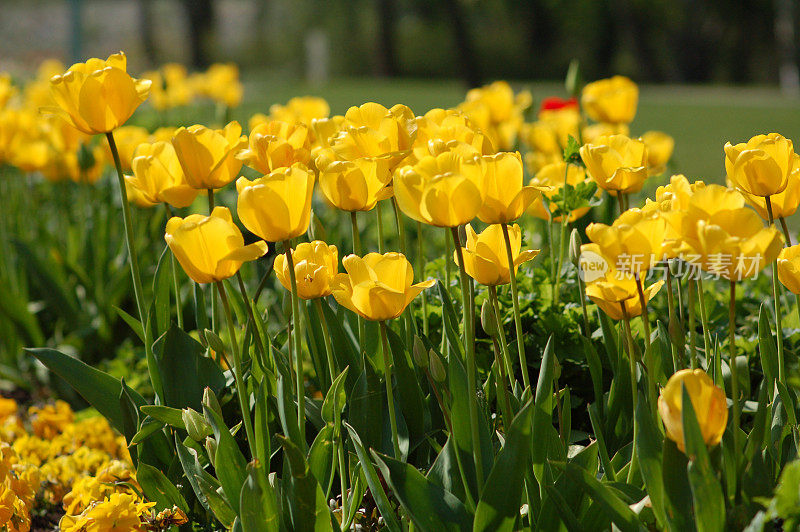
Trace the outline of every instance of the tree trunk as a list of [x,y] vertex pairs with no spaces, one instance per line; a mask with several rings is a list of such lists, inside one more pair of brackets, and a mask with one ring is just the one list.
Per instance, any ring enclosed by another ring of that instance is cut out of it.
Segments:
[[444,5],[446,10],[450,15],[450,20],[452,25],[458,57],[463,78],[470,87],[477,87],[481,85],[482,81],[479,67],[477,63],[475,50],[466,19],[466,15],[459,0],[444,0]]
[[396,50],[395,39],[396,6],[394,0],[378,0],[378,9],[379,25],[378,44],[377,48],[379,56],[378,67],[381,75],[389,77],[395,77],[399,74]]
[[213,27],[214,13],[213,4],[212,0],[183,0],[184,7],[188,18],[189,28],[190,61],[192,66],[197,69],[204,69],[210,64],[209,53],[209,43]]

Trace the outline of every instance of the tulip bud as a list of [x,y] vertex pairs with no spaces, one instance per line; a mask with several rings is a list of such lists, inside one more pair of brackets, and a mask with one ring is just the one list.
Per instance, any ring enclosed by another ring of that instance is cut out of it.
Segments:
[[496,321],[492,307],[488,300],[485,300],[482,305],[480,314],[482,327],[488,336],[495,337],[498,332],[497,321]]
[[213,391],[207,386],[204,391],[202,402],[203,406],[217,413],[222,419],[222,413],[220,405]]
[[281,304],[283,314],[288,317],[292,315],[292,307],[291,292],[287,291],[284,295],[282,302],[282,306]]
[[205,338],[208,345],[214,352],[219,353],[226,353],[227,351],[224,343],[220,337],[213,331],[206,328],[203,333]]
[[569,255],[570,261],[574,264],[576,268],[580,268],[579,264],[580,262],[581,248],[582,242],[579,233],[577,229],[573,229],[570,236]]
[[96,162],[94,155],[90,146],[85,143],[81,143],[77,153],[77,157],[79,168],[84,172],[89,170],[95,166]]
[[212,433],[212,428],[201,414],[190,408],[185,408],[182,412],[182,419],[190,438],[196,441],[201,441]]
[[215,461],[217,446],[217,441],[210,437],[206,437],[205,444],[206,451],[208,455],[209,460],[212,466],[215,467]]
[[433,379],[437,382],[442,383],[446,378],[446,373],[445,369],[441,360],[434,350],[432,348],[429,352],[430,368],[430,372]]
[[424,369],[428,368],[428,358],[426,355],[425,347],[423,342],[419,336],[415,336],[414,341],[413,347],[412,351],[415,363],[419,368]]
[[568,94],[572,96],[577,96],[580,92],[583,83],[580,68],[580,61],[574,58],[569,65],[565,81],[565,87]]

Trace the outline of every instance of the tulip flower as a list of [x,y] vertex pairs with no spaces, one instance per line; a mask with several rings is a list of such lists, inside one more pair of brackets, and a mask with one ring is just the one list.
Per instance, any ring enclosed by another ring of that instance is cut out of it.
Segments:
[[293,97],[284,105],[278,104],[270,105],[269,119],[292,123],[299,123],[310,127],[313,120],[320,119],[327,119],[330,114],[330,106],[324,98],[309,96]]
[[4,108],[11,98],[16,94],[17,90],[14,85],[10,73],[4,72],[0,74],[0,111]]
[[[774,219],[787,218],[795,213],[800,205],[800,171],[794,171],[789,174],[786,187],[782,192],[769,196],[773,217]],[[766,199],[761,196],[751,194],[739,188],[739,190],[748,204],[754,208],[764,220],[769,220],[769,213],[766,204]],[[796,163],[796,167],[800,169],[800,163]],[[795,154],[796,159],[800,158],[800,155]]]
[[[624,317],[621,306],[623,302],[629,319],[641,315],[643,310],[638,293],[637,282],[632,275],[614,269],[610,264],[605,274],[586,283],[586,294],[606,315],[615,320],[620,320]],[[659,291],[665,282],[661,280],[642,289],[645,297],[645,303],[649,302]],[[581,246],[582,254],[591,251],[596,254],[596,248],[589,244]]]
[[[546,202],[549,206],[549,212],[543,198],[550,200],[555,196],[562,193],[565,175],[567,184],[574,187],[587,180],[585,169],[577,165],[570,165],[567,169],[567,163],[560,161],[547,165],[540,169],[529,182],[530,186],[542,191],[539,198],[535,199],[527,209],[528,214],[546,220],[553,219],[554,222],[562,222],[562,216],[553,217],[552,213],[559,209],[557,205],[551,201]],[[568,222],[572,222],[580,218],[590,211],[590,206],[577,208],[571,211]]]
[[598,122],[617,124],[627,124],[633,121],[638,106],[638,87],[632,80],[623,76],[614,76],[610,78],[603,79],[587,84],[583,89],[581,99],[582,106],[589,117]]
[[276,121],[271,121],[257,126],[251,131],[249,138],[249,147],[239,152],[235,157],[250,167],[264,174],[282,167],[288,167],[298,162],[308,166],[310,159],[311,140],[308,125]]
[[510,85],[504,81],[497,81],[483,87],[471,89],[467,94],[466,101],[459,105],[459,110],[468,116],[473,124],[487,135],[498,150],[506,151],[511,150],[518,134],[523,121],[523,112],[531,105],[532,97],[528,91],[523,91],[515,95]]
[[[471,225],[467,223],[466,228],[467,238],[466,247],[462,248],[466,272],[471,277],[479,283],[488,286],[504,285],[510,283],[510,276],[506,248],[501,225],[496,224],[488,226],[483,232],[477,235]],[[512,254],[515,274],[520,265],[532,259],[538,254],[540,250],[528,250],[520,251],[521,243],[521,231],[519,226],[515,224],[509,227]],[[457,253],[454,252],[454,259],[457,263]]]
[[194,188],[212,190],[224,187],[235,179],[240,171],[242,164],[235,156],[239,151],[247,145],[247,136],[241,136],[241,127],[238,122],[233,121],[220,130],[209,129],[201,125],[193,125],[188,128],[182,127],[175,131],[172,141],[178,159],[183,170],[188,184]]
[[392,168],[408,155],[413,141],[412,135],[413,113],[405,106],[399,105],[389,109],[379,104],[370,102],[358,107],[351,107],[345,115],[342,128],[338,134],[329,140],[336,159],[345,160],[352,160],[365,157],[376,157],[389,154]]
[[290,167],[279,169],[252,182],[243,176],[235,182],[238,193],[237,210],[240,220],[248,230],[270,242],[285,241],[298,236],[306,232],[310,223],[311,203],[315,179],[313,172],[299,162]]
[[414,164],[427,155],[437,155],[452,148],[443,149],[439,146],[448,144],[452,142],[461,143],[470,146],[477,155],[488,155],[497,153],[490,138],[477,129],[462,112],[452,109],[447,110],[438,108],[429,111],[424,115],[416,118],[416,135],[413,145],[413,153],[406,159],[405,164]]
[[532,186],[523,186],[523,166],[520,152],[502,152],[495,155],[482,157],[486,170],[484,176],[484,202],[477,215],[480,220],[488,224],[510,223],[519,218],[537,197],[537,189]]
[[[332,282],[338,272],[338,251],[336,247],[318,240],[308,243],[300,243],[292,252],[292,258],[294,265],[298,296],[303,299],[308,300],[326,297],[332,293]],[[274,268],[276,276],[284,288],[288,291],[292,290],[288,263],[286,255],[280,254],[275,257]]]
[[383,321],[398,317],[406,307],[421,291],[434,285],[434,280],[428,280],[413,285],[413,267],[401,253],[390,252],[382,255],[377,253],[369,253],[362,258],[355,255],[349,255],[343,259],[343,266],[347,273],[337,274],[332,285],[334,298],[342,305],[368,320]]
[[51,77],[51,93],[58,107],[49,107],[44,110],[58,115],[79,130],[89,135],[109,133],[125,123],[142,102],[147,99],[151,84],[150,80],[132,78],[126,71],[127,65],[125,54],[121,52],[109,56],[106,60],[93,58],[84,63],[76,63],[65,73]]
[[239,67],[232,63],[220,64],[222,63],[215,63],[210,66],[206,72],[194,75],[190,80],[198,94],[205,96],[230,108],[237,107],[241,102],[243,95],[243,87],[239,79]]
[[787,187],[789,176],[795,172],[800,172],[800,158],[794,153],[792,141],[776,133],[771,133],[767,135],[756,135],[747,142],[733,145],[729,141],[724,148],[726,157],[725,164],[728,178],[736,188],[753,195],[767,197],[780,193]]
[[208,283],[220,281],[233,276],[239,269],[243,262],[254,260],[264,255],[267,251],[267,244],[262,240],[246,246],[241,232],[232,221],[230,211],[224,207],[216,207],[209,216],[194,214],[185,218],[173,217],[167,222],[165,240],[188,276],[198,283]]
[[394,173],[394,194],[400,209],[411,218],[426,224],[441,227],[454,227],[471,221],[482,207],[484,199],[484,170],[479,158],[472,159],[464,158],[453,152],[444,152],[437,156],[426,156],[415,165],[402,167]]
[[641,140],[646,144],[647,152],[648,175],[653,176],[662,174],[666,170],[666,166],[673,154],[675,142],[671,136],[659,131],[648,131],[641,136]]
[[645,143],[639,140],[634,140],[624,135],[599,136],[592,144],[586,144],[580,148],[580,154],[583,161],[591,178],[597,182],[598,186],[613,195],[620,193],[630,193],[640,191],[647,176],[648,157]]
[[153,143],[142,143],[136,150],[132,161],[133,176],[125,175],[126,185],[129,191],[134,191],[134,199],[138,193],[149,204],[166,203],[178,208],[186,207],[192,204],[199,191],[186,183],[184,175],[174,149],[171,143],[161,141]]
[[655,213],[636,208],[632,208],[624,212],[610,225],[595,223],[590,224],[586,229],[586,235],[597,247],[602,255],[616,261],[615,268],[623,272],[633,274],[641,274],[647,271],[657,262],[662,259],[664,253],[663,244],[666,233],[666,223],[663,217],[659,216]]
[[777,258],[778,277],[781,283],[791,292],[795,294],[800,294],[800,245],[794,245],[794,246],[783,248]]
[[182,106],[189,104],[195,94],[195,87],[190,83],[185,66],[175,63],[166,63],[159,70],[145,73],[144,77],[152,81],[150,100],[151,105],[158,110],[164,110]]
[[672,375],[661,392],[658,401],[658,410],[665,427],[667,437],[676,443],[681,452],[686,452],[682,414],[683,388],[687,390],[703,439],[707,446],[714,446],[720,443],[727,424],[728,416],[728,411],[725,393],[720,387],[716,386],[710,377],[702,369],[683,369]]
[[376,205],[378,201],[392,197],[392,188],[387,186],[391,180],[390,163],[390,156],[386,155],[381,157],[356,159],[352,161],[334,161],[319,172],[319,180],[320,188],[326,200],[339,209],[351,212],[372,210]]

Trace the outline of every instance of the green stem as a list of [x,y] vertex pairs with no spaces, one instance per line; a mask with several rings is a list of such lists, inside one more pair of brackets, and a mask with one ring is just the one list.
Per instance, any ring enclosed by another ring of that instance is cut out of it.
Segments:
[[620,304],[623,316],[626,339],[626,344],[629,361],[631,384],[633,431],[633,443],[631,453],[631,458],[627,478],[628,484],[632,483],[635,474],[636,458],[636,448],[638,441],[638,434],[639,430],[635,415],[638,398],[637,367],[634,351],[634,347],[629,316],[624,300]]
[[[473,452],[478,488],[482,489],[484,481],[483,460],[480,447],[478,406],[477,401],[477,372],[475,358],[474,326],[473,321],[474,317],[470,311],[471,305],[469,299],[470,290],[464,263],[464,259],[457,227],[452,227],[451,232],[459,266],[462,297],[462,310],[464,314],[464,345],[466,356],[469,399],[469,414],[470,420]],[[526,373],[523,368],[523,375]]]
[[666,278],[667,292],[668,308],[669,330],[671,339],[670,343],[674,370],[677,371],[684,367],[683,356],[682,350],[679,355],[678,347],[675,341],[675,336],[673,332],[679,330],[676,328],[683,326],[676,321],[676,315],[674,307],[674,297],[672,283],[672,274],[668,264]]
[[[780,297],[780,291],[777,268],[777,259],[771,265],[772,275],[773,293],[776,329],[777,350],[778,354],[779,375],[778,379],[782,384],[787,385],[786,378],[783,341],[782,322],[782,317]],[[770,225],[774,225],[774,219],[772,206],[770,197],[766,195],[765,200],[769,218]]]
[[252,332],[258,352],[262,359],[262,360],[266,360],[266,352],[260,330],[258,326],[253,308],[255,302],[248,297],[246,288],[239,270],[236,274],[239,289],[245,304],[245,308],[248,315],[248,319],[252,322],[253,331]]
[[[499,371],[502,382],[497,384],[497,387],[502,389],[502,393],[504,405],[507,411],[512,412],[508,396],[507,387],[511,385],[507,380],[506,373],[504,367],[508,369],[509,375],[512,372],[508,347],[500,312],[496,289],[496,286],[488,286],[489,296],[490,302],[492,306],[495,322],[496,336],[499,340],[501,351],[502,360],[498,360]],[[504,419],[504,425],[507,431],[512,418]]]
[[565,164],[565,168],[562,192],[564,196],[563,201],[563,208],[561,208],[561,227],[557,265],[554,291],[553,295],[554,307],[558,307],[560,296],[559,290],[565,250],[565,244],[567,236],[567,230],[569,222],[569,217],[567,191],[567,187],[569,164]]
[[739,441],[740,411],[740,404],[738,374],[736,360],[735,335],[735,281],[730,281],[729,285],[730,289],[729,306],[729,363],[731,375],[731,387],[733,407],[732,419],[733,417],[734,468],[735,474],[733,475],[736,483],[735,492],[735,499],[738,499],[739,490],[738,475],[738,470],[740,447]]
[[690,358],[691,368],[694,369],[699,368],[696,348],[697,342],[697,336],[695,314],[696,284],[690,279],[688,279],[688,303],[687,307],[689,327],[690,337]]
[[[353,253],[361,258],[362,254],[362,251],[356,211],[350,211],[351,228],[353,245]],[[359,344],[359,348],[362,358],[362,366],[363,368],[365,357],[364,347],[365,337],[365,325],[364,320],[359,314],[357,317]]]
[[[447,229],[445,229],[445,253],[444,257],[445,273],[445,283],[446,293],[449,297],[452,280],[452,256],[451,251],[450,238],[447,233]],[[444,355],[448,357],[450,350],[449,344],[446,340],[446,335],[442,332],[441,341],[441,350]]]
[[215,283],[220,298],[227,323],[228,331],[232,348],[231,350],[233,357],[233,370],[240,407],[251,456],[256,457],[254,433],[250,416],[249,401],[249,397],[245,383],[242,376],[242,361],[236,337],[236,333],[228,301],[226,290],[221,280]]
[[134,287],[134,294],[141,324],[143,329],[146,359],[149,373],[154,392],[157,398],[163,398],[163,386],[161,377],[152,348],[152,341],[150,328],[147,324],[147,318],[137,252],[134,243],[134,235],[131,211],[127,196],[127,192],[118,151],[112,132],[107,132],[106,137],[115,163],[124,222],[126,243],[130,259],[130,264]]
[[621,192],[617,192],[616,196],[619,208],[619,213],[620,215],[625,211],[623,194]]
[[643,290],[643,283],[639,273],[635,273],[635,277],[641,310],[641,319],[644,327],[645,343],[645,355],[647,368],[646,374],[647,394],[650,408],[655,410],[657,402],[656,368],[652,350],[650,344],[650,330],[649,317],[647,305]]
[[705,301],[705,294],[703,285],[702,276],[698,275],[696,282],[701,322],[703,333],[704,347],[706,359],[710,360],[712,355],[711,352],[711,345],[712,345],[710,332]]
[[[211,328],[213,332],[218,332],[218,324],[217,313],[216,298],[215,294],[212,289],[210,293],[211,315]],[[209,216],[215,207],[215,198],[213,189],[207,189],[208,206]]]
[[[408,257],[405,234],[405,228],[399,207],[393,195],[390,200],[392,205],[395,218],[397,232],[400,251],[405,257]],[[416,332],[413,320],[412,312],[410,308],[406,308],[403,312],[406,345],[410,347],[413,346],[413,337]]]
[[588,314],[587,298],[586,296],[584,283],[579,274],[578,279],[578,284],[579,294],[582,310],[584,329],[584,336],[589,340],[591,340],[591,329]]
[[394,398],[392,380],[392,356],[390,350],[387,334],[387,327],[385,321],[379,322],[382,345],[382,351],[384,363],[386,391],[387,395],[391,430],[394,453],[394,458],[402,461],[399,443],[398,429],[394,404]]
[[296,376],[297,406],[298,425],[300,433],[301,441],[305,441],[305,399],[304,376],[302,360],[302,340],[300,332],[300,319],[299,301],[295,269],[290,241],[284,241],[285,254],[287,261],[287,267],[289,271],[291,287],[293,335],[294,345],[294,357],[296,369]]
[[[178,327],[183,330],[183,318],[180,286],[174,253],[173,254],[170,249],[171,259],[170,258],[171,266],[171,271],[173,279],[173,285],[176,303],[176,315]],[[172,210],[168,204],[164,203],[165,208],[167,215],[167,221],[173,215]]]
[[385,252],[384,229],[383,225],[382,206],[380,202],[378,202],[375,209],[377,222],[378,240],[378,251],[381,255]]
[[[524,388],[528,388],[530,385],[524,342],[519,304],[519,299],[514,264],[514,259],[512,253],[509,233],[507,224],[501,224],[506,248],[506,256],[509,269],[509,274],[511,287],[518,353],[523,381]],[[558,286],[556,283],[556,292]]]
[[[334,434],[336,450],[338,457],[339,466],[340,486],[342,497],[342,516],[348,515],[346,508],[347,500],[347,473],[343,442],[341,431],[341,414],[340,409],[337,403],[337,398],[334,394]],[[317,318],[321,324],[322,328],[325,345],[327,361],[331,383],[335,381],[337,371],[333,356],[333,347],[328,325],[324,317],[322,306],[321,298],[316,298],[314,302],[317,313]]]
[[[424,274],[425,266],[423,249],[422,230],[422,223],[417,221],[417,272],[420,278],[424,278]],[[423,332],[426,337],[429,335],[429,324],[427,306],[427,300],[426,291],[423,289],[421,297],[423,328]]]

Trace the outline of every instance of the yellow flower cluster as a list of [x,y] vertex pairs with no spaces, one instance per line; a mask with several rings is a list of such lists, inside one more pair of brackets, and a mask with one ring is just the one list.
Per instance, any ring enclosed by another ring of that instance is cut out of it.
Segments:
[[239,79],[239,70],[235,64],[212,64],[207,71],[189,74],[185,66],[174,63],[167,63],[157,70],[143,73],[143,78],[152,81],[149,101],[155,109],[162,110],[189,105],[197,98],[204,97],[229,107],[236,107],[240,104],[243,94],[243,87]]

